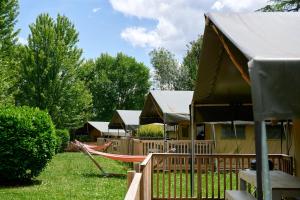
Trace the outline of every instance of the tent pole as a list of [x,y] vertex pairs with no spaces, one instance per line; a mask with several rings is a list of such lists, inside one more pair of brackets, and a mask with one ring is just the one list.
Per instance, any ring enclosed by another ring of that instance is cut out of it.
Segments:
[[262,158],[262,153],[261,149],[262,145],[261,136],[261,122],[257,121],[255,121],[255,135],[256,159],[256,164],[257,186],[257,199],[259,200],[263,200],[262,185],[262,162],[261,164]]
[[267,200],[272,199],[272,196],[270,182],[269,166],[268,159],[268,147],[266,137],[266,126],[264,121],[257,121],[255,122],[256,134],[256,162],[257,182],[257,190],[258,200],[263,200],[263,196]]
[[165,112],[163,115],[164,132],[164,152],[167,152],[167,142],[166,129],[166,125],[165,120],[166,122],[165,117]]
[[194,197],[194,173],[195,151],[195,146],[194,129],[194,105],[192,101],[192,104],[190,106],[190,123],[191,139],[191,197]]

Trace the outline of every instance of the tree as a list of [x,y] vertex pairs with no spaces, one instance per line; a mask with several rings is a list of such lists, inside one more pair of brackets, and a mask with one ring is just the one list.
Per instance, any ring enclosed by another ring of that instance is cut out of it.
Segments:
[[270,12],[274,12],[278,11],[285,12],[298,12],[300,9],[300,0],[270,0],[270,4],[269,4],[262,8],[257,11]]
[[98,120],[110,120],[114,111],[117,109],[141,109],[143,105],[145,96],[148,92],[150,87],[149,76],[149,69],[142,63],[137,62],[133,57],[130,57],[119,52],[116,57],[111,56],[107,54],[101,54],[94,62],[90,60],[84,64],[81,70],[86,72],[81,73],[82,77],[87,83],[93,95],[93,104],[94,118]]
[[77,47],[78,37],[78,33],[73,25],[66,16],[58,15],[56,21],[47,14],[40,14],[37,18],[35,23],[30,25],[30,29],[31,33],[28,38],[28,43],[22,51],[20,75],[20,91],[17,97],[17,103],[23,105],[28,105],[34,107],[38,107],[43,110],[47,110],[52,118],[57,128],[76,128],[89,118],[91,105],[92,101],[92,97],[89,91],[85,86],[83,81],[79,80],[79,69],[82,62],[81,56],[83,51]]
[[18,11],[18,0],[1,0],[0,3],[0,104],[13,103],[14,86],[15,86],[17,79],[17,75],[16,70],[18,63],[16,53],[16,49],[17,35],[19,31],[14,29],[15,25],[17,21]]
[[191,90],[192,90],[194,89],[194,85],[196,81],[197,75],[197,71],[199,64],[200,60],[200,56],[202,45],[203,36],[199,36],[197,40],[190,42],[187,46],[188,49],[186,54],[184,58],[183,59],[183,66],[188,69],[186,69],[188,73],[187,82],[187,87]]
[[150,59],[150,61],[155,71],[154,77],[154,81],[158,86],[161,90],[172,90],[176,89],[177,80],[179,68],[180,66],[178,62],[175,58],[175,55],[173,54],[168,50],[164,48],[158,48],[153,50],[149,53]]

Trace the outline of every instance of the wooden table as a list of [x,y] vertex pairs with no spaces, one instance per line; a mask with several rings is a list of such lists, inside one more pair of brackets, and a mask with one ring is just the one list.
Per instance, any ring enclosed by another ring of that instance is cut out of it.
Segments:
[[[278,170],[272,170],[274,171],[270,171],[270,180],[272,191],[272,199],[275,200],[281,200],[281,197],[300,197],[300,179],[296,177]],[[256,171],[254,170],[243,170],[239,172],[240,184],[240,190],[246,190],[246,184],[248,183],[256,187],[257,182],[256,181]]]

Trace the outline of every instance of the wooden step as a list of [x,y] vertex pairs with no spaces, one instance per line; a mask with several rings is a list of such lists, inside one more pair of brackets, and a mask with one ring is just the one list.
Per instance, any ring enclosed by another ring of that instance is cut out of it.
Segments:
[[225,193],[225,200],[255,200],[257,199],[245,191],[241,190],[226,190]]

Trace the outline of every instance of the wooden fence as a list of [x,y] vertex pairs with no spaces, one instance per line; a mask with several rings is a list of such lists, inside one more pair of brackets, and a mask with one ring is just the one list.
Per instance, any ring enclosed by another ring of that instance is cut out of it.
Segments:
[[[141,199],[152,199],[156,200],[169,199],[224,199],[225,190],[237,190],[239,185],[239,179],[238,174],[240,170],[250,168],[251,159],[255,159],[255,154],[226,154],[196,155],[195,158],[194,181],[194,195],[191,194],[191,157],[187,154],[150,154],[141,166],[142,180],[141,182],[143,194],[140,194]],[[290,174],[293,174],[293,166],[292,157],[290,156],[279,154],[269,155],[269,159],[273,161],[275,169],[283,171]]]
[[[161,153],[168,152],[172,149],[174,149],[175,153],[186,154],[190,152],[191,146],[191,140],[167,140],[166,142],[163,140],[148,140],[130,139],[126,138],[122,139],[98,138],[98,144],[101,145],[109,141],[113,142],[112,146],[108,150],[108,152],[117,154],[138,155],[147,155],[150,153]],[[214,153],[215,145],[214,140],[195,140],[195,154],[210,154]]]

